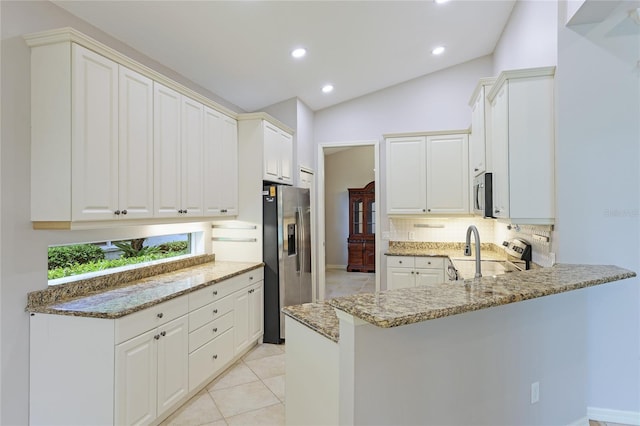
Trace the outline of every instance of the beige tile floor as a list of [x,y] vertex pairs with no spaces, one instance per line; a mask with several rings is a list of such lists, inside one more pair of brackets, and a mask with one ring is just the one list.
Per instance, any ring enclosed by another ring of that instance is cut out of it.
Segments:
[[[285,424],[284,404],[285,400],[285,345],[260,344],[253,349],[163,422],[160,426],[232,426],[239,425],[256,426],[260,425],[281,426]],[[369,273],[348,272],[341,270],[326,270],[326,297],[330,298],[365,292],[373,292],[375,288],[375,274]],[[626,426],[619,424],[591,421],[589,426]]]

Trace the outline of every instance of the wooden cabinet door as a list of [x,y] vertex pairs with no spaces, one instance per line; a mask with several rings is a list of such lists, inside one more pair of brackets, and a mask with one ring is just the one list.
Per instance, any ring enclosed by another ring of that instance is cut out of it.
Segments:
[[160,415],[170,408],[181,399],[187,395],[188,391],[188,316],[185,315],[158,328],[159,340],[158,338],[157,371],[157,414]]
[[178,210],[182,210],[181,187],[181,147],[180,143],[181,135],[181,95],[173,90],[154,82],[154,203],[155,215],[159,217],[178,217]]
[[263,159],[264,163],[263,168],[264,180],[278,182],[282,181],[280,169],[281,143],[279,129],[267,122],[263,122],[264,141],[263,152],[264,150]]
[[509,218],[509,212],[509,132],[508,109],[508,81],[503,86],[493,100],[491,111],[492,144],[493,182],[493,198],[494,216],[500,218]]
[[415,273],[414,269],[408,268],[400,268],[388,267],[387,270],[387,289],[394,289],[411,287],[415,287]]
[[469,178],[468,155],[468,136],[464,134],[453,135],[433,136],[427,137],[427,194],[427,213],[442,214],[448,213],[457,214],[469,214]]
[[420,268],[415,270],[415,280],[416,286],[431,284],[436,284],[444,282],[444,271],[441,269],[422,269]]
[[249,342],[252,342],[261,337],[263,333],[263,318],[264,320],[263,311],[264,307],[263,302],[263,282],[261,281],[251,286],[249,297]]
[[424,214],[426,210],[426,146],[424,137],[388,138],[386,143],[387,153],[387,213],[392,214]]
[[238,354],[248,346],[249,342],[249,312],[250,308],[249,289],[238,290],[233,296],[234,300],[234,353]]
[[119,197],[118,208],[121,213],[120,217],[129,219],[148,218],[153,216],[153,80],[120,65],[119,70]]
[[148,424],[156,418],[157,396],[157,351],[158,347],[156,338],[158,331],[155,329],[150,331],[116,346],[115,375],[115,423],[119,425]]
[[79,45],[72,43],[72,154],[72,220],[109,220],[115,218],[114,213],[118,207],[118,64]]
[[183,213],[189,216],[203,216],[203,104],[184,96],[183,95],[181,104],[181,206]]
[[358,241],[356,242],[348,242],[348,270],[359,269],[364,263],[364,241]]

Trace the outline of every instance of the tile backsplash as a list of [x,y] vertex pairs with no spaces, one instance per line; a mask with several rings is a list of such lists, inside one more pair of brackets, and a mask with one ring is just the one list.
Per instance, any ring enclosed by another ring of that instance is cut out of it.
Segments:
[[[529,242],[532,246],[532,257],[534,262],[542,266],[552,266],[555,261],[555,257],[551,251],[553,234],[550,226],[528,225],[512,225],[494,220],[475,217],[468,217],[452,218],[389,218],[389,240],[394,241],[442,242],[465,242],[466,232],[469,225],[475,225],[478,229],[482,243],[492,243],[501,245],[504,240],[512,238],[521,238]],[[548,238],[546,242],[534,239],[533,234]]]

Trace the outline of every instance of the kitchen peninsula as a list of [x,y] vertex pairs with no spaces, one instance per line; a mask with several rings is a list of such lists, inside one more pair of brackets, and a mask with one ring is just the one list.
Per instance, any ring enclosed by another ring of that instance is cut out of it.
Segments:
[[442,283],[332,299],[322,304],[310,304],[284,308],[287,316],[286,413],[288,424],[393,424],[398,425],[439,424],[571,424],[585,420],[587,320],[586,288],[636,276],[635,272],[614,266],[559,264],[551,267],[449,283]]

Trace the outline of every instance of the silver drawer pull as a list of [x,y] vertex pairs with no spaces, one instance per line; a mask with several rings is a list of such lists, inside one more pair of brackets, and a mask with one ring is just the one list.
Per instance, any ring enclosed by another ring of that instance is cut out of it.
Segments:
[[214,309],[213,312],[213,314],[217,314],[218,313],[218,309]]
[[157,314],[158,319],[159,318],[163,318],[163,313],[161,312]]
[[166,331],[163,331],[159,334],[164,337],[165,335],[166,337]]
[[218,358],[217,354],[215,354],[211,357],[215,360]]
[[214,290],[212,294],[214,295],[212,296],[217,296],[218,293],[217,290]]
[[218,328],[213,328],[212,330],[215,334],[218,330]]
[[154,335],[154,339],[157,340],[159,340],[160,336],[161,335]]

